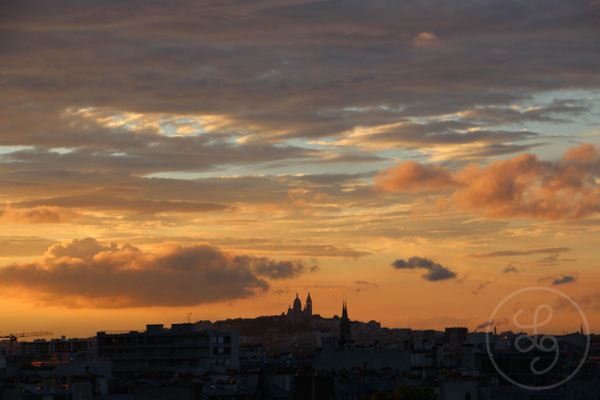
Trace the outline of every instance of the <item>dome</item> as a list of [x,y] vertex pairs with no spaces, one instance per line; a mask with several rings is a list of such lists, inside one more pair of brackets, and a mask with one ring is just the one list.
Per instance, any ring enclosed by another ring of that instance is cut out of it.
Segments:
[[295,299],[293,305],[294,310],[301,310],[301,302],[297,294]]

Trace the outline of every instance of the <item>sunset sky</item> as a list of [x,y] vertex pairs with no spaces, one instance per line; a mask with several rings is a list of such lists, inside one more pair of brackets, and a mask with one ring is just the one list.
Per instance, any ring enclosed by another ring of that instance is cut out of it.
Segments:
[[[596,0],[389,0],[325,1],[279,0],[234,1],[0,0],[0,334],[48,329],[59,335],[90,336],[103,329],[142,329],[146,323],[174,323],[199,320],[281,314],[299,293],[303,302],[310,290],[314,312],[328,317],[341,312],[342,301],[347,301],[351,320],[379,320],[384,326],[417,329],[463,326],[473,329],[487,321],[497,304],[512,291],[529,286],[553,287],[573,296],[586,314],[592,330],[600,333],[600,2]],[[548,329],[558,332],[579,330],[579,319],[558,313]],[[558,310],[569,308],[550,299]]]

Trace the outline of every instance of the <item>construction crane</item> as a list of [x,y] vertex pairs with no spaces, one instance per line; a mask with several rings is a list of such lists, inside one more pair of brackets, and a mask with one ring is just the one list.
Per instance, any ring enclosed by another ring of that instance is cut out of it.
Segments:
[[31,337],[36,337],[53,335],[53,332],[49,331],[40,331],[36,332],[12,333],[5,335],[0,335],[0,339],[10,339],[10,345],[9,352],[10,360],[13,360],[14,354],[14,349],[16,341],[20,338]]

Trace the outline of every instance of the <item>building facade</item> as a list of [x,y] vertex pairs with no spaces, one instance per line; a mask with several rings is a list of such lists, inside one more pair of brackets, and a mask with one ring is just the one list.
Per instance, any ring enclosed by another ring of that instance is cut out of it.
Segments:
[[169,330],[160,325],[147,325],[146,331],[142,332],[135,331],[125,332],[97,332],[97,343],[98,355],[111,360],[114,376],[129,376],[137,374],[159,374],[216,372],[239,369],[239,335],[235,332],[212,330],[196,330],[192,323],[173,324]]

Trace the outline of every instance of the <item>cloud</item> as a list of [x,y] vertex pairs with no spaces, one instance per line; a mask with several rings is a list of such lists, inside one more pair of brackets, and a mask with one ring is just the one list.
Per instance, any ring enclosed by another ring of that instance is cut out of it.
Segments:
[[581,164],[593,164],[598,162],[598,154],[595,147],[591,144],[585,143],[569,150],[565,153],[564,158],[565,160]]
[[446,167],[417,164],[411,161],[403,163],[379,173],[375,179],[376,187],[389,191],[426,191],[435,190],[439,193],[450,189],[452,202],[460,209],[484,214],[490,217],[500,218],[509,217],[515,218],[558,219],[577,219],[586,217],[600,211],[600,186],[597,180],[600,176],[600,160],[592,144],[584,144],[568,151],[561,160],[555,162],[541,161],[534,154],[523,154],[504,160],[493,161],[486,165],[471,163],[462,169],[454,171]]
[[494,251],[472,254],[469,256],[474,257],[482,258],[493,257],[516,256],[530,255],[537,254],[557,254],[571,251],[571,249],[567,247],[556,247],[554,248],[544,248],[525,250],[504,250]]
[[[572,296],[573,300],[575,300],[576,304],[587,311],[587,310],[600,311],[600,292],[596,291],[591,292],[583,293],[579,297]],[[572,302],[565,298],[561,297],[556,300],[554,306],[559,309],[570,309],[575,312],[577,311]]]
[[482,329],[487,327],[495,325],[493,320],[489,320],[491,321],[488,321],[479,325],[474,329],[478,330],[476,329]]
[[72,221],[80,217],[76,212],[59,207],[46,205],[34,206],[30,208],[20,209],[13,208],[13,207],[9,205],[5,207],[4,211],[0,211],[0,223],[34,224],[62,223]]
[[487,281],[480,283],[478,286],[472,293],[476,295],[480,293],[479,292],[492,283],[492,281]]
[[509,265],[503,269],[503,272],[508,274],[509,273],[519,273],[518,269],[512,265]]
[[[16,135],[2,135],[5,142],[26,141],[35,146],[66,138],[62,135],[45,135],[42,129],[30,127],[25,117],[46,120],[48,105],[119,110],[130,124],[159,114],[200,115],[211,130],[235,136],[315,137],[338,136],[356,127],[398,122],[409,116],[444,115],[481,106],[509,108],[512,102],[529,99],[534,92],[598,88],[594,57],[597,45],[587,33],[595,31],[597,23],[585,2],[515,2],[501,6],[461,0],[450,5],[438,0],[430,0],[414,4],[367,1],[347,6],[333,2],[292,2],[288,4],[260,1],[249,3],[235,1],[207,6],[184,0],[176,9],[167,5],[119,3],[109,11],[99,6],[63,0],[50,7],[24,0],[4,7],[2,54],[11,61],[3,65],[3,72],[12,78],[5,81],[5,98],[11,107],[1,119]],[[218,148],[213,156],[244,159],[252,153]],[[188,135],[195,130],[183,121],[172,123],[175,133]],[[90,135],[73,134],[66,143],[96,140]],[[438,36],[444,40],[444,51],[421,51],[439,42]],[[155,156],[166,155],[165,146],[157,144]],[[130,161],[144,163],[152,160],[130,156]],[[21,98],[30,100],[27,107],[17,104]],[[89,49],[85,55],[73,53],[78,48]],[[580,59],[574,74],[571,59]],[[528,40],[514,41],[515,32]],[[573,44],[566,50],[555,43]],[[110,142],[123,139],[114,134]],[[191,162],[191,157],[182,157],[182,162]],[[105,120],[114,125],[121,120]]]
[[405,261],[402,259],[395,260],[392,264],[393,267],[397,269],[426,269],[427,271],[422,276],[423,279],[430,281],[436,281],[456,278],[456,273],[438,263],[435,262],[430,259],[414,256]]
[[571,283],[576,281],[578,276],[574,275],[566,274],[562,274],[557,276],[556,275],[552,276],[543,277],[538,280],[540,282],[548,281],[552,281],[552,285],[558,285]]
[[567,284],[568,283],[575,282],[577,278],[575,276],[569,275],[564,275],[561,277],[553,280],[552,284],[555,285]]
[[[124,250],[124,248],[119,249],[118,245],[111,242],[109,246],[103,245],[93,238],[87,237],[88,238],[75,239],[70,242],[57,243],[48,248],[46,255],[48,259],[59,259],[63,257],[79,259],[85,261],[91,261],[94,256],[103,252],[114,252]],[[127,246],[126,248],[132,250],[139,251],[139,249]]]
[[[216,246],[225,246],[246,251],[258,251],[262,253],[273,253],[284,254],[288,256],[301,257],[309,257],[313,258],[332,257],[351,258],[355,259],[372,254],[369,252],[357,249],[348,245],[320,244],[312,244],[309,240],[305,240],[284,238],[270,238],[262,237],[258,238],[248,237],[231,237],[220,238],[216,237],[206,238],[192,236],[164,237],[151,237],[145,236],[137,239],[147,244],[149,240],[155,243],[171,240],[183,243],[208,242]],[[253,223],[257,221],[223,220],[222,224],[236,224]]]
[[413,40],[414,46],[418,48],[436,48],[439,42],[438,37],[434,33],[430,32],[420,32]]
[[438,165],[426,165],[411,161],[406,161],[377,174],[375,181],[377,187],[387,191],[412,191],[416,192],[423,191],[437,191],[455,186],[453,179],[449,170]]
[[375,289],[379,287],[378,283],[374,283],[369,281],[361,280],[357,280],[355,283],[357,286],[355,290],[358,293],[366,291],[370,289]]
[[320,268],[315,264],[309,267],[308,267],[301,261],[275,261],[262,257],[264,258],[255,258],[250,263],[257,275],[263,276],[272,279],[287,279],[296,277],[308,270],[315,272]]
[[[18,204],[21,206],[33,206],[33,210],[41,209],[80,208],[85,208],[99,210],[109,210],[132,211],[141,214],[151,214],[165,212],[182,213],[231,211],[231,207],[226,205],[214,203],[194,201],[168,200],[154,200],[142,199],[135,195],[131,196],[113,195],[105,193],[92,193],[73,196],[54,197],[37,200],[25,201]],[[41,203],[45,206],[36,205]]]
[[[449,5],[437,0],[416,3],[365,1],[346,7],[340,3],[303,1],[287,3],[235,1],[206,5],[184,0],[176,6],[119,2],[108,8],[66,0],[44,5],[25,0],[3,5],[0,50],[7,62],[2,64],[0,74],[4,76],[0,115],[0,178],[3,188],[25,208],[46,207],[79,208],[141,224],[141,214],[235,212],[249,198],[252,207],[262,200],[270,208],[289,187],[285,180],[242,177],[233,181],[194,178],[242,173],[275,175],[290,168],[315,171],[315,163],[343,162],[359,169],[358,162],[375,162],[398,149],[446,158],[477,159],[525,151],[544,142],[544,133],[522,130],[521,122],[538,121],[557,124],[582,115],[589,117],[595,102],[567,94],[600,87],[596,64],[597,42],[591,39],[598,24],[590,15],[588,5],[577,2],[513,2],[502,7],[465,0]],[[340,182],[328,189],[330,204],[359,208],[384,204],[357,184],[345,186]],[[433,191],[445,186],[446,169],[430,167],[421,172],[414,166],[397,171],[407,185],[422,176],[424,182],[411,184],[410,192]],[[137,192],[98,193],[94,188],[124,186]],[[439,41],[438,52],[422,48]],[[167,182],[186,173],[187,181]],[[64,217],[55,215],[42,218],[48,221]],[[515,32],[529,40],[514,40]],[[458,189],[452,181],[448,190]]]
[[[484,122],[467,118],[468,112],[463,112],[458,113],[464,117],[458,120],[433,118],[424,122],[416,118],[408,118],[397,123],[357,127],[338,140],[335,144],[347,146],[356,146],[364,149],[375,150],[381,150],[392,147],[415,150],[433,154],[432,158],[438,159],[445,156],[449,153],[456,158],[463,159],[485,158],[494,155],[506,154],[528,149],[534,145],[518,144],[514,142],[525,141],[538,137],[539,133],[526,130],[515,131],[510,129],[498,129],[497,125],[503,125],[497,121]],[[506,123],[513,123],[507,119]]]
[[[303,1],[275,2],[269,0],[210,2],[183,0],[175,7],[165,3],[111,2],[109,6],[72,0],[41,2],[25,0],[3,3],[0,48],[3,60],[0,118],[0,180],[3,194],[19,211],[48,206],[86,213],[81,232],[112,232],[116,235],[187,234],[206,227],[225,236],[266,235],[308,238],[296,247],[290,242],[270,247],[290,258],[308,256],[359,257],[378,247],[373,238],[454,240],[484,236],[505,226],[500,220],[464,223],[464,218],[418,220],[407,214],[418,193],[459,193],[466,187],[453,170],[457,164],[415,166],[395,171],[401,178],[388,189],[410,191],[398,206],[398,197],[370,190],[371,168],[383,168],[385,160],[373,167],[358,162],[398,156],[430,156],[437,160],[480,160],[524,151],[558,139],[544,133],[547,123],[557,124],[547,132],[570,132],[596,122],[595,101],[582,99],[599,88],[597,19],[590,17],[588,3],[538,0],[508,3],[499,8],[495,2],[425,0],[417,2],[361,1],[352,3]],[[493,217],[508,212],[490,204],[460,202],[460,206]],[[289,192],[298,187],[323,195],[286,203]],[[327,174],[325,162],[346,162],[335,170],[365,173]],[[415,39],[441,43],[434,52],[415,45]],[[540,216],[520,203],[507,211]],[[311,216],[294,211],[301,205],[302,200],[311,207]],[[305,177],[279,176],[290,171],[307,173]],[[540,132],[525,130],[533,120]],[[581,124],[559,125],[576,118]]]
[[279,261],[243,255],[233,255],[206,244],[197,244],[185,246],[173,243],[166,243],[157,247],[155,252],[146,252],[127,244],[119,246],[115,243],[103,244],[92,238],[84,238],[65,243],[57,243],[50,247],[43,258],[36,262],[19,264],[11,264],[0,268],[0,285],[8,289],[21,288],[36,300],[73,307],[88,306],[101,308],[151,306],[185,306],[245,298],[267,290],[270,284],[263,277],[270,279],[282,279],[291,278],[311,269],[300,261]]
[[515,124],[520,124],[528,121],[545,122],[552,122],[556,123],[565,121],[564,116],[568,115],[577,116],[589,111],[589,104],[579,99],[567,99],[565,100],[555,100],[548,104],[535,107],[527,108],[523,110],[516,107],[479,107],[461,112],[462,117],[472,121],[475,124],[504,124],[508,123]]
[[[501,250],[477,253],[468,255],[471,257],[480,258],[493,258],[508,257],[525,256],[541,254],[547,254],[546,256],[535,260],[530,260],[512,261],[512,263],[521,266],[550,266],[557,265],[561,262],[569,262],[575,260],[572,258],[560,258],[561,254],[571,251],[571,249],[566,247],[556,247],[552,248],[542,248],[522,250]],[[505,271],[506,272],[518,272],[516,271]]]

